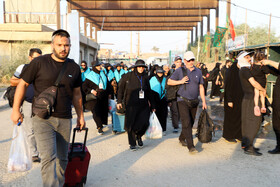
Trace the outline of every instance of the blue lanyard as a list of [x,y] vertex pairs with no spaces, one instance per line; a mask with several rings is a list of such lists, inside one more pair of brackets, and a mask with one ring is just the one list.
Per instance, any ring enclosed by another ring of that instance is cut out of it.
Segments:
[[141,80],[137,74],[136,75],[139,80],[141,84],[141,91],[142,89],[142,77],[141,75]]

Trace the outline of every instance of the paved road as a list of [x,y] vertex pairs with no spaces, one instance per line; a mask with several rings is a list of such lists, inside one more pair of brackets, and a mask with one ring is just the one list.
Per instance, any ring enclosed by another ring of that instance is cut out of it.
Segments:
[[[195,137],[194,141],[199,152],[197,155],[190,155],[187,149],[179,145],[178,140],[178,134],[173,134],[170,119],[168,121],[167,135],[158,140],[148,140],[144,139],[144,148],[135,152],[128,151],[127,135],[125,133],[117,135],[111,134],[111,125],[105,128],[105,135],[98,136],[90,112],[85,113],[87,125],[90,129],[87,144],[89,150],[92,156],[89,169],[87,182],[86,186],[140,186],[208,186],[280,186],[280,159],[279,155],[272,155],[266,154],[267,150],[272,149],[275,145],[275,139],[270,126],[260,131],[260,138],[257,139],[256,146],[261,148],[264,155],[260,157],[256,157],[245,155],[240,148],[240,144],[228,144],[221,138],[222,132],[223,107],[218,103],[218,99],[208,101],[210,114],[217,125],[220,125],[212,142],[208,144],[200,144]],[[27,172],[11,174],[7,173],[7,162],[11,143],[12,131],[12,123],[10,120],[11,108],[4,107],[0,109],[1,128],[0,135],[0,186],[23,186],[34,187],[41,186],[40,168],[40,164],[33,164],[33,168]],[[82,141],[82,134],[79,133],[78,140]],[[77,116],[74,114],[73,124]]]

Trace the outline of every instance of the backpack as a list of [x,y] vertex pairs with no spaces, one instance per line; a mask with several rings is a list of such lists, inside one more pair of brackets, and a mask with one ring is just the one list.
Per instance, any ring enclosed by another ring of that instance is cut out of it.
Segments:
[[6,91],[4,95],[4,99],[8,99],[9,106],[12,107],[13,107],[14,97],[16,89],[16,86],[9,86]]
[[[171,76],[171,75],[167,77],[166,82],[165,88],[166,90],[166,95],[167,101],[175,100],[177,97],[177,93],[181,85],[172,86],[167,84],[168,80]],[[183,76],[187,76],[187,71],[183,68],[181,68],[183,72]]]
[[[16,89],[16,86],[9,86],[6,91],[4,95],[4,99],[7,99],[10,107],[13,107],[14,97]],[[22,72],[26,69],[27,65],[26,63],[23,67],[21,72]]]
[[207,143],[211,142],[212,138],[212,132],[215,137],[214,126],[214,124],[212,120],[209,116],[206,110],[203,110],[200,115],[198,122],[197,134],[198,140],[202,143]]

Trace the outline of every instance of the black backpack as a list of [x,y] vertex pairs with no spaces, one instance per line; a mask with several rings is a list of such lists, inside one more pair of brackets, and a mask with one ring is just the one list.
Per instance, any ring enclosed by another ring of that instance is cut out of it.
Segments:
[[206,110],[203,110],[200,115],[198,122],[197,134],[198,140],[202,143],[207,143],[211,142],[212,138],[212,132],[214,136],[215,135],[214,128],[214,124],[212,120],[209,116]]
[[[169,79],[171,75],[167,77],[166,82],[165,88],[166,90],[166,95],[167,101],[175,100],[177,97],[177,93],[181,85],[172,86],[167,84],[168,80]],[[187,76],[187,71],[183,68],[181,68],[183,72],[183,76]]]
[[14,97],[16,89],[16,86],[9,86],[6,91],[4,95],[4,99],[8,99],[9,105],[11,107],[13,107]]

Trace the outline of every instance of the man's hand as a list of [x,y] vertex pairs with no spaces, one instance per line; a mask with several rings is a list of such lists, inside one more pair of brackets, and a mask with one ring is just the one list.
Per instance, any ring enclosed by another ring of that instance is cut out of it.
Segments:
[[13,110],[11,116],[11,120],[12,120],[14,124],[16,124],[20,121],[23,122],[23,117],[21,113],[17,110]]
[[183,84],[188,83],[189,79],[188,76],[186,76],[182,78],[180,82],[182,83],[180,84]]
[[233,108],[233,103],[232,102],[228,102],[228,106],[231,108]]
[[207,107],[207,106],[206,102],[202,102],[202,109],[204,110],[205,109],[206,111]]
[[122,107],[122,104],[120,103],[117,104],[117,108],[119,111]]
[[86,124],[84,120],[84,117],[80,117],[82,118],[77,118],[77,123],[76,128],[79,128],[81,130],[86,127]]

